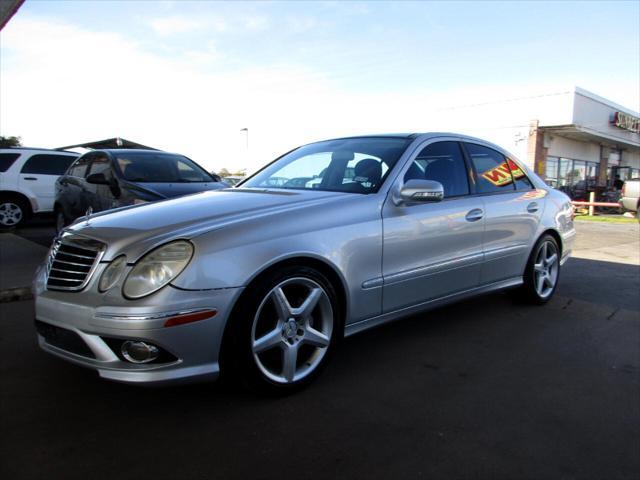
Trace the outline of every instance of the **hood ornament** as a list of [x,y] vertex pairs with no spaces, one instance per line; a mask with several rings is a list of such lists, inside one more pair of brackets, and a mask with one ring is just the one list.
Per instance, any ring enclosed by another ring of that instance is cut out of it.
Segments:
[[89,224],[90,218],[93,212],[93,210],[91,206],[89,206],[85,214],[85,226],[88,226]]

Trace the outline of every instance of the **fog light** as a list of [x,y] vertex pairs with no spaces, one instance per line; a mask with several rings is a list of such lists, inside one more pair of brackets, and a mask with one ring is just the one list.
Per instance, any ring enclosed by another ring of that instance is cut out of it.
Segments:
[[140,341],[125,341],[121,347],[121,353],[125,359],[133,363],[147,363],[157,359],[160,352],[156,346]]

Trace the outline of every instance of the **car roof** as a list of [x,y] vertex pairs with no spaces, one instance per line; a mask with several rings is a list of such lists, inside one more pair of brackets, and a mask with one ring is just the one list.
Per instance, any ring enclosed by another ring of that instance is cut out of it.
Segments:
[[424,139],[439,137],[455,137],[466,140],[475,141],[487,144],[492,143],[483,139],[463,134],[452,132],[416,132],[412,133],[393,133],[375,134],[340,137],[312,142],[313,143],[318,143],[324,141],[329,141],[353,139],[380,138],[394,138],[417,139],[426,140]]
[[136,153],[159,154],[173,154],[173,153],[160,150],[144,149],[129,149],[116,148],[112,149],[95,149],[86,153],[100,152],[104,152],[112,154],[125,153]]
[[27,147],[22,146],[18,147],[6,147],[0,148],[0,151],[4,152],[13,151],[22,151],[47,152],[59,154],[75,155],[77,156],[81,155],[79,153],[65,150],[49,149],[45,148],[31,147]]

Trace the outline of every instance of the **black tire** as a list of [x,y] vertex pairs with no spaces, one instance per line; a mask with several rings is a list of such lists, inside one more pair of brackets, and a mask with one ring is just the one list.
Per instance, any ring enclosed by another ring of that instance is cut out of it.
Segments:
[[[240,299],[229,322],[230,335],[226,336],[223,348],[222,370],[223,378],[235,381],[239,380],[249,389],[272,395],[287,395],[306,387],[322,372],[331,357],[343,327],[342,315],[335,289],[323,274],[314,269],[302,266],[286,266],[267,273],[249,286]],[[320,298],[309,313],[309,323],[304,327],[304,320],[289,312],[286,316],[295,322],[292,329],[289,324],[280,326],[282,315],[278,313],[274,298],[277,287],[283,292],[289,305],[294,309],[302,306],[305,299],[310,299],[317,287],[321,288]],[[295,347],[293,375],[291,379],[285,378],[287,352]],[[254,352],[260,340],[271,335],[278,344],[266,348],[264,352]],[[313,338],[306,335],[312,331],[323,333],[322,341],[328,341],[327,347],[305,343]],[[327,328],[330,311],[332,315],[330,333]],[[281,378],[274,378],[280,368],[281,361]],[[286,336],[295,335],[294,339]],[[260,334],[258,329],[264,329]]]
[[0,228],[5,229],[15,227],[19,227],[23,225],[29,217],[31,212],[28,202],[19,197],[13,196],[4,196],[0,198]]
[[[526,302],[541,305],[547,303],[553,296],[557,287],[560,277],[560,266],[561,252],[558,243],[554,237],[549,234],[544,234],[536,243],[528,260],[524,275],[524,282],[518,291],[519,297]],[[552,248],[555,252],[556,257],[554,265],[543,265],[553,281],[553,285],[549,285],[547,281],[543,280],[543,288],[541,292],[539,281],[540,281],[540,256],[545,245],[550,249]]]

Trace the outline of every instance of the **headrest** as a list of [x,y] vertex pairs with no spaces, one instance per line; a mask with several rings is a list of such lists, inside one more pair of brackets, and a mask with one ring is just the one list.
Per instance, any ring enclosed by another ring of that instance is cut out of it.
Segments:
[[370,158],[361,160],[355,165],[354,172],[355,176],[354,180],[361,183],[366,182],[371,183],[372,186],[376,184],[380,181],[382,174],[381,162]]

